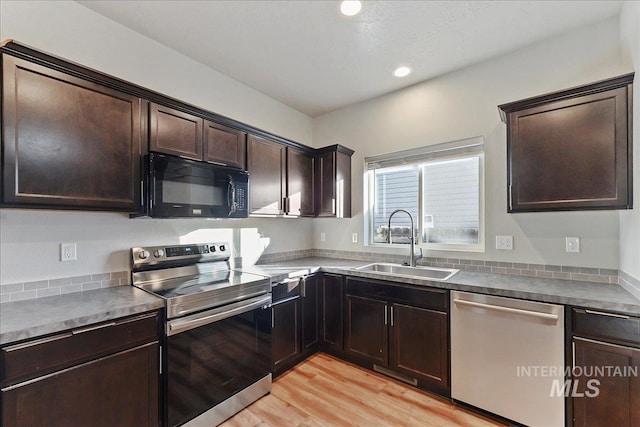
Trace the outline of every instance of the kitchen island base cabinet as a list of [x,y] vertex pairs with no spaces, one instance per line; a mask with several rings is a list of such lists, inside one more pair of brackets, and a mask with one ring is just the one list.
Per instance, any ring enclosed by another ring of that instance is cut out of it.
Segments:
[[158,425],[158,384],[159,344],[151,343],[13,386],[2,389],[2,425],[6,427],[53,427],[86,426],[99,427],[128,426],[133,427]]

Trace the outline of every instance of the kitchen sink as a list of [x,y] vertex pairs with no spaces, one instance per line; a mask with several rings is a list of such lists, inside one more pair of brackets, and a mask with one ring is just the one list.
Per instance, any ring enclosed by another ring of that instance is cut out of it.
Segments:
[[458,269],[451,269],[422,266],[418,266],[414,267],[397,264],[385,263],[373,263],[361,267],[355,268],[355,270],[373,272],[398,276],[403,276],[416,278],[420,278],[438,281],[444,281],[448,279],[458,272]]

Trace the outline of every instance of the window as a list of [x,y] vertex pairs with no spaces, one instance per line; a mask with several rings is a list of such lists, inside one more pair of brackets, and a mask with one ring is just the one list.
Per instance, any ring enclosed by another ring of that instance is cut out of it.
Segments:
[[[379,156],[366,158],[367,207],[366,219],[370,244],[389,244],[389,215],[399,208],[410,212],[415,222],[413,231],[417,243],[427,248],[449,250],[484,251],[483,223],[483,139],[480,137]],[[402,212],[394,215],[391,225],[391,244],[410,244],[411,224],[409,216]]]

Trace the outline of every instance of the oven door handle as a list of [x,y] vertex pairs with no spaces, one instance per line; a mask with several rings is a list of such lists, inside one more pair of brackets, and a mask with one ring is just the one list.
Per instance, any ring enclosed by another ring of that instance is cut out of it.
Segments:
[[166,336],[170,336],[225,319],[263,307],[267,307],[271,304],[272,298],[271,294],[266,295],[253,298],[226,306],[210,310],[180,319],[172,320],[166,323]]

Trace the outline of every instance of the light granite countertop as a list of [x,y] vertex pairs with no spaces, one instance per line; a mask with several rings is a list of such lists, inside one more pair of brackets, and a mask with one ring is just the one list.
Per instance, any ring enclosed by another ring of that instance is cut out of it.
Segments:
[[155,310],[164,307],[164,300],[132,286],[118,286],[108,288],[29,300],[5,303],[0,304],[0,344],[10,343],[76,328],[92,324],[115,319],[138,313]]
[[[618,285],[564,280],[460,271],[446,281],[435,281],[423,279],[402,277],[381,273],[360,271],[354,269],[370,262],[329,258],[311,257],[269,264],[242,267],[243,271],[270,277],[274,283],[286,278],[319,272],[323,272],[423,286],[479,293],[551,303],[577,306],[636,315],[640,315],[640,300]],[[90,291],[0,304],[0,345],[37,337],[161,308],[165,305],[163,300],[131,286],[121,286]]]
[[640,315],[640,300],[619,285],[521,276],[460,271],[444,282],[424,279],[401,277],[383,273],[354,270],[371,262],[312,257],[263,265],[258,265],[242,269],[257,274],[271,275],[273,282],[287,277],[304,273],[323,272],[396,282],[415,285],[471,292],[551,303],[576,306],[629,314]]

